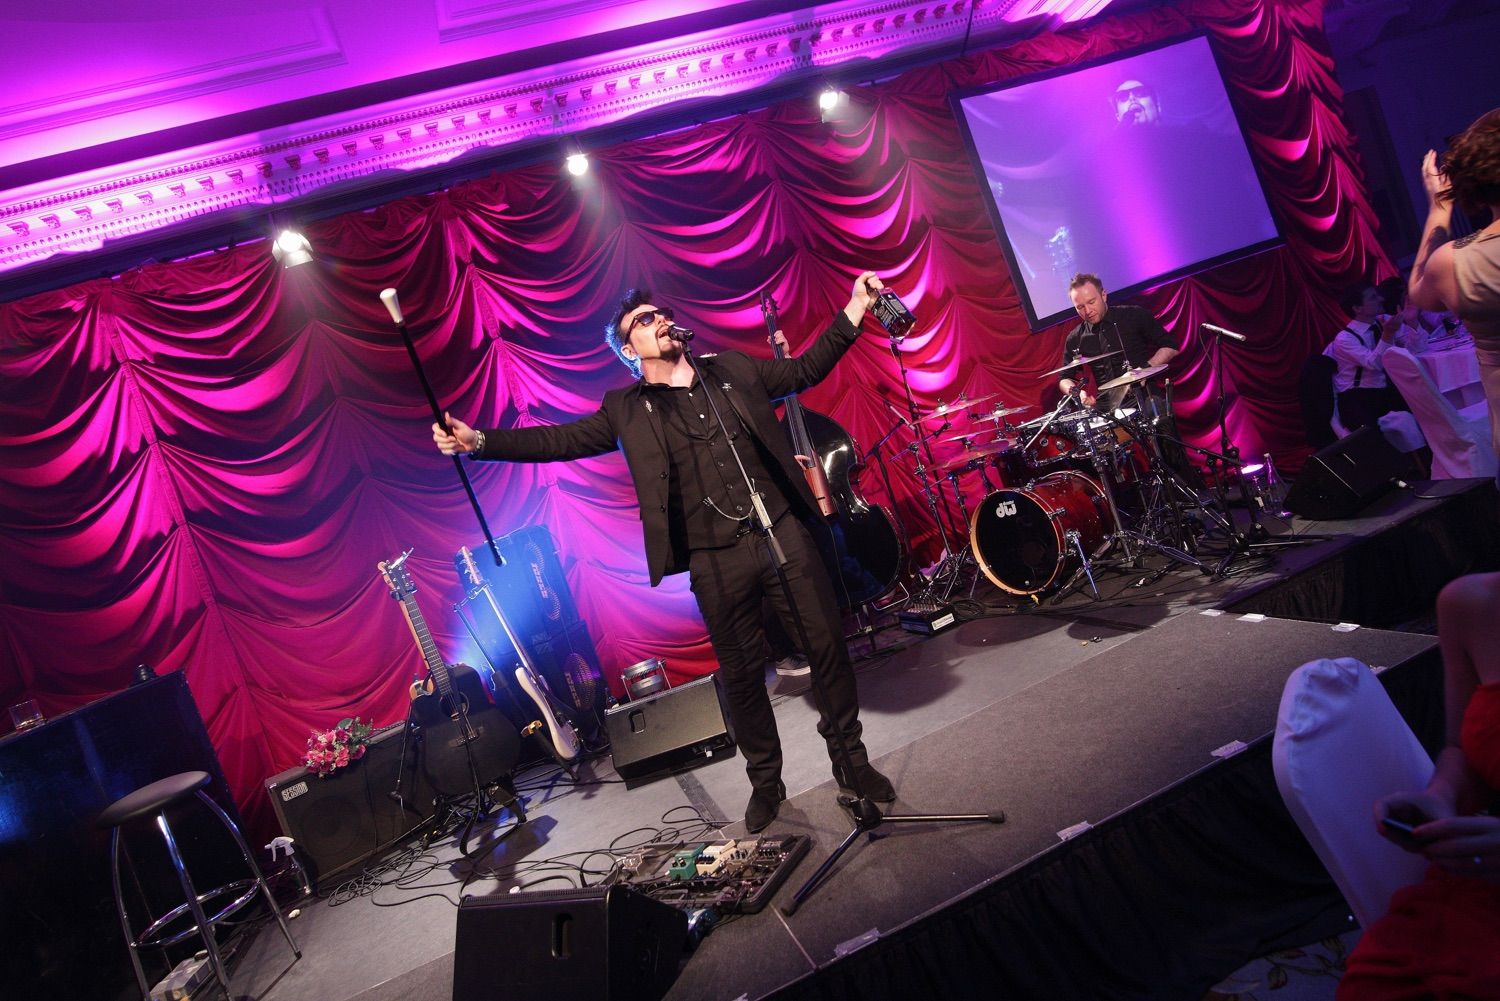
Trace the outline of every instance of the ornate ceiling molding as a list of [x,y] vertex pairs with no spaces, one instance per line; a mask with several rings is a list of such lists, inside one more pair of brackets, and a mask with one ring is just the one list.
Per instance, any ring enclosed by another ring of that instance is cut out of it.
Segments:
[[[500,151],[517,144],[575,136],[587,143],[588,132],[685,102],[709,102],[795,81],[837,75],[836,67],[858,61],[860,78],[873,77],[880,62],[957,50],[964,42],[992,44],[1018,33],[1096,14],[1110,0],[855,0],[740,24],[732,28],[483,81],[472,85],[126,163],[0,193],[0,273],[25,268],[58,255],[84,253],[124,238],[135,238],[232,210],[287,209],[313,196],[356,192],[398,172],[417,172],[478,151]],[[455,25],[476,26],[490,8],[452,4]]]

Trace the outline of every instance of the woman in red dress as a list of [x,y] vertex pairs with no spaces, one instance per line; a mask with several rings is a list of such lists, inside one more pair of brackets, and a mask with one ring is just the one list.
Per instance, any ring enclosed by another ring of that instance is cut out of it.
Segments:
[[[1394,794],[1375,803],[1375,820],[1383,835],[1432,862],[1423,881],[1397,892],[1386,915],[1369,927],[1351,955],[1337,993],[1337,1001],[1377,1001],[1500,998],[1500,816],[1488,815],[1500,786],[1500,573],[1463,577],[1444,587],[1437,604],[1440,643],[1444,661],[1447,743],[1437,759],[1435,773],[1426,788]],[[1409,835],[1386,825],[1388,818],[1411,828]]]

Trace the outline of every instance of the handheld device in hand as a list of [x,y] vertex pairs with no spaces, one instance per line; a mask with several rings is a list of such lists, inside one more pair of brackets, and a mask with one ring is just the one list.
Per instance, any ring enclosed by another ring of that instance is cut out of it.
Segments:
[[1381,818],[1380,824],[1389,838],[1404,847],[1415,850],[1419,849],[1426,843],[1414,835],[1415,828],[1426,822],[1428,818],[1422,817],[1418,819],[1413,823],[1389,816]]

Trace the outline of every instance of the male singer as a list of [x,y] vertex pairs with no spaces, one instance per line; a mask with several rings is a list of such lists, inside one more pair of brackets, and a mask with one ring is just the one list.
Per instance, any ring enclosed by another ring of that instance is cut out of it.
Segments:
[[[818,730],[825,740],[836,780],[847,789],[857,777],[859,788],[872,800],[891,803],[896,796],[890,781],[871,765],[861,735],[855,678],[844,642],[840,612],[819,552],[802,520],[818,517],[818,507],[774,413],[774,401],[819,383],[857,339],[859,328],[882,283],[871,271],[857,277],[848,303],[810,347],[796,359],[757,359],[735,350],[696,360],[705,378],[700,383],[684,345],[692,334],[673,324],[672,310],[654,305],[649,291],[630,290],[606,325],[605,339],[638,380],[608,393],[594,414],[556,427],[477,430],[449,416],[451,434],[435,423],[432,434],[439,451],[482,459],[536,462],[575,459],[622,449],[637,493],[651,584],[686,570],[717,657],[729,714],[753,790],[745,814],[746,829],[755,833],[770,825],[787,793],[781,779],[782,751],[764,679],[762,595],[768,598],[795,638],[794,605],[807,632],[806,656],[827,704],[819,704]],[[785,551],[791,606],[783,593],[754,519],[755,506],[736,460],[736,451]],[[841,734],[856,776],[845,774],[837,736]]]

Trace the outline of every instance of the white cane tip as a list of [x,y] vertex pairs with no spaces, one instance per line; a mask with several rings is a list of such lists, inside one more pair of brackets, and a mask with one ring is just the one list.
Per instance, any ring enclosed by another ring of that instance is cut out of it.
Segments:
[[399,303],[397,290],[393,288],[387,288],[380,292],[379,297],[394,322],[399,324],[403,321],[402,311]]

